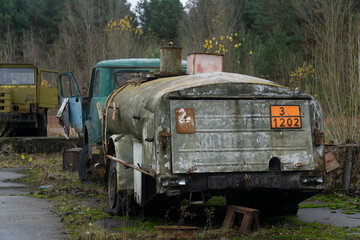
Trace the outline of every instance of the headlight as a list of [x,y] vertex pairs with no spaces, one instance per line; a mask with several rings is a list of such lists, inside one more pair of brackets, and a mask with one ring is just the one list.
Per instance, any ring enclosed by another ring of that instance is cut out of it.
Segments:
[[184,186],[185,184],[186,186],[186,179],[185,178],[183,179],[179,179],[178,181],[178,185]]
[[167,179],[162,179],[161,184],[163,186],[169,186],[169,180]]
[[325,182],[324,181],[324,177],[322,176],[318,177],[317,176],[316,182],[321,183]]
[[307,183],[308,181],[308,179],[306,178],[302,178],[301,181],[303,183]]
[[161,180],[161,185],[164,187],[168,187],[181,186],[185,186],[186,184],[186,178],[165,178]]
[[302,176],[301,179],[301,183],[308,184],[315,184],[324,183],[324,177],[322,176]]

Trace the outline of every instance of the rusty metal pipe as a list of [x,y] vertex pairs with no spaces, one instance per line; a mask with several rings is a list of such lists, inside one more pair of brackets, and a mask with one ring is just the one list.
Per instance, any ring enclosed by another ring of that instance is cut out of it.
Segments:
[[114,157],[110,155],[106,155],[106,157],[114,161],[122,164],[128,167],[141,172],[142,173],[152,177],[155,178],[155,175],[149,173],[131,164],[127,162]]

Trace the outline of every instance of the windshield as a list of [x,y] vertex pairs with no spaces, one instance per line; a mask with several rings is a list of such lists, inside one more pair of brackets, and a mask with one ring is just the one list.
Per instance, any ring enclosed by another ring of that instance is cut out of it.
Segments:
[[121,70],[123,71],[118,71],[114,73],[114,85],[115,89],[127,81],[135,78],[139,78],[143,79],[144,78],[146,73],[150,71],[146,70],[132,71],[126,70],[128,71]]
[[35,70],[32,68],[0,68],[0,85],[30,85],[34,84],[35,80]]

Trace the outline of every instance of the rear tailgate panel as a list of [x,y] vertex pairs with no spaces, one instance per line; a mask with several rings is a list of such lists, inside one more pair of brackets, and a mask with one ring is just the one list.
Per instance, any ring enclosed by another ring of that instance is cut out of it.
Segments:
[[[219,100],[186,100],[172,99],[170,103],[172,158],[172,169],[173,173],[239,172],[243,171],[252,172],[268,171],[270,158],[276,157],[280,159],[282,171],[313,170],[315,166],[313,155],[312,139],[308,100],[275,100],[271,99],[255,100],[241,100],[237,99]],[[301,128],[295,128],[277,129],[271,128],[270,106],[300,106]],[[186,127],[185,131],[179,131],[179,125]],[[188,119],[181,118],[181,113]]]

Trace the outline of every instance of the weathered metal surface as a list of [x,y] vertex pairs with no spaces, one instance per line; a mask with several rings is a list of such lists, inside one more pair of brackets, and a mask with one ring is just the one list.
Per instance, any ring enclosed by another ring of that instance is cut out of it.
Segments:
[[[21,63],[2,63],[0,66],[0,117],[1,121],[13,124],[15,121],[17,124],[12,126],[11,134],[14,134],[20,136],[24,134],[20,129],[26,128],[30,130],[25,133],[29,136],[46,136],[46,113],[48,108],[55,108],[58,104],[58,97],[59,89],[56,80],[52,81],[50,79],[57,79],[59,72],[50,70],[38,69],[34,64]],[[43,74],[43,73],[47,74],[46,79]]]
[[63,170],[66,171],[77,171],[78,167],[78,161],[79,155],[82,149],[83,148],[72,148],[64,151],[63,156]]
[[11,93],[12,93],[11,89],[1,89],[0,92],[0,112],[11,112],[12,106],[12,105],[11,98],[12,100]]
[[69,139],[70,133],[70,124],[69,107],[69,99],[67,98],[63,100],[61,105],[56,115],[60,125],[63,127],[63,131],[65,138]]
[[179,133],[195,133],[195,117],[194,108],[176,108],[176,132]]
[[329,152],[325,154],[325,169],[327,173],[328,173],[339,168],[340,166],[340,165],[334,156],[331,152]]
[[211,73],[218,72],[222,72],[223,70],[223,56],[221,55],[210,54],[198,53],[194,53],[196,54],[191,54],[187,56],[187,74]]
[[[170,119],[178,119],[178,108],[194,109],[196,126],[194,134],[182,134],[177,131],[178,123],[171,125],[172,139],[172,173],[187,173],[190,168],[194,168],[193,173],[216,172],[233,172],[244,171],[257,172],[269,170],[269,163],[272,158],[278,158],[281,163],[281,171],[294,171],[314,170],[313,152],[308,104],[307,100],[227,100],[170,100]],[[302,128],[296,129],[271,130],[270,114],[269,110],[271,105],[300,105],[302,110],[301,116]]]
[[162,74],[171,75],[180,75],[182,72],[182,48],[178,47],[162,47],[160,50],[160,71]]
[[[133,143],[132,139],[128,136],[120,135],[112,135],[110,138],[114,144],[115,150],[115,154],[116,158],[121,159],[125,159],[128,163],[133,165]],[[117,163],[116,162],[117,180],[117,191],[129,191],[134,189],[134,171],[130,168],[126,168],[123,164]]]
[[315,131],[314,132],[315,144],[317,145],[321,145],[325,144],[325,142],[324,133],[318,130],[317,130]]
[[149,176],[154,177],[155,177],[155,176],[137,167],[132,164],[129,163],[125,161],[114,157],[109,155],[106,155],[106,157],[125,166],[133,169]]
[[155,226],[155,233],[159,235],[161,236],[159,237],[170,239],[178,238],[183,239],[187,239],[192,238],[196,231],[197,231],[197,227],[187,226],[171,226],[166,225],[162,226]]
[[[139,116],[144,115],[146,110],[154,114],[163,97],[168,97],[172,95],[179,97],[185,97],[194,99],[203,97],[214,98],[224,98],[245,96],[256,96],[261,97],[272,96],[285,97],[292,96],[293,92],[289,89],[283,87],[273,82],[244,75],[229,73],[213,73],[209,74],[202,74],[160,79],[143,83],[141,86],[128,86],[112,100],[116,103],[116,108],[119,109],[119,113],[115,120],[111,118],[107,118],[108,126],[109,130],[115,133],[130,133],[139,139],[142,138],[140,129],[143,121],[137,121],[127,116]],[[112,115],[112,110],[109,108],[109,114]],[[167,114],[170,110],[166,109]]]
[[[123,134],[133,141],[141,143],[142,149],[142,159],[139,163],[143,169],[147,169],[152,174],[156,175],[156,188],[148,195],[165,194],[171,196],[198,191],[207,191],[220,189],[226,192],[246,190],[276,189],[283,191],[283,195],[278,197],[282,203],[295,203],[323,189],[323,145],[314,145],[314,131],[323,131],[322,112],[319,104],[312,96],[288,89],[273,82],[244,75],[228,73],[212,73],[160,79],[143,83],[139,86],[128,86],[112,99],[106,120],[108,131],[112,134]],[[270,106],[299,106],[300,112],[299,116],[291,115],[288,119],[300,118],[301,124],[297,128],[277,129],[271,128]],[[194,128],[190,133],[181,133],[177,128],[177,122],[187,123],[186,118],[181,118],[178,109],[184,109],[185,116],[193,116]],[[270,173],[269,164],[279,161],[279,169],[272,168]],[[186,113],[185,109],[194,109],[194,114]],[[291,198],[286,197],[291,191],[295,194]],[[141,206],[149,199],[141,199]],[[168,186],[169,182],[173,184],[186,184]],[[308,174],[308,179],[301,181]],[[143,189],[150,185],[142,185]],[[134,153],[141,154],[132,149]]]
[[83,132],[84,119],[83,118],[84,114],[82,108],[82,104],[83,100],[79,89],[72,74],[73,73],[63,73],[59,75],[60,94],[61,102],[61,106],[56,116],[59,120],[60,124],[64,127],[64,133],[65,137],[69,137],[68,133],[70,128],[70,124],[74,128],[76,132],[81,133]]

